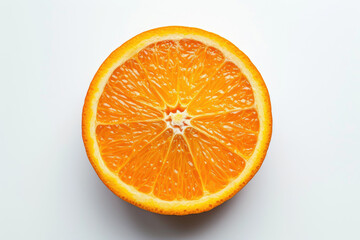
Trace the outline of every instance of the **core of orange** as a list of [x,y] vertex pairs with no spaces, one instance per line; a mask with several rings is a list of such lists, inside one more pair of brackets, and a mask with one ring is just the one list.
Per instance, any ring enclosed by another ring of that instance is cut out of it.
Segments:
[[272,127],[271,105],[267,88],[259,72],[246,55],[229,41],[217,35],[200,29],[176,26],[171,26],[146,31],[134,37],[112,52],[100,67],[92,81],[86,97],[82,115],[82,133],[86,151],[92,165],[100,178],[108,188],[121,198],[143,209],[162,214],[183,215],[207,211],[229,199],[241,189],[251,179],[261,166],[270,142]]

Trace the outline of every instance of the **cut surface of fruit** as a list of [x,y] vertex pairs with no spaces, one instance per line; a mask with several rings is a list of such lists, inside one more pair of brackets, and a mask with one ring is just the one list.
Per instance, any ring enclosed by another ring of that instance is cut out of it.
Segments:
[[128,41],[112,53],[104,62],[94,77],[85,100],[82,123],[84,144],[91,163],[102,181],[119,197],[141,208],[158,213],[182,215],[207,211],[229,199],[241,189],[254,175],[260,167],[265,156],[270,141],[272,129],[272,121],[270,101],[267,89],[260,74],[244,53],[228,41],[219,36],[200,29],[174,26],[155,29],[142,33]]

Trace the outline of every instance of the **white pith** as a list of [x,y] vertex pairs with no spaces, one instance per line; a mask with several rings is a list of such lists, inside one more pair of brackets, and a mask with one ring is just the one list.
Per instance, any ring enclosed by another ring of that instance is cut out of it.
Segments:
[[173,129],[175,135],[176,134],[183,134],[184,131],[186,127],[191,126],[190,120],[191,120],[189,115],[187,114],[186,110],[184,111],[177,110],[175,113],[171,112],[169,114],[165,114],[165,116],[164,120],[166,121],[167,127]]

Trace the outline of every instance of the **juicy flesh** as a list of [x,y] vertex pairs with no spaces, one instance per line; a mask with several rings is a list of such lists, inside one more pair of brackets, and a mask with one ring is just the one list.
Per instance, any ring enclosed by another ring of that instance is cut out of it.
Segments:
[[160,41],[147,46],[116,69],[109,79],[98,102],[96,135],[102,159],[110,171],[117,175],[124,183],[133,187],[138,191],[166,201],[181,200],[195,200],[224,189],[229,183],[240,175],[256,147],[260,125],[254,102],[253,91],[249,82],[234,63],[226,59],[220,50],[191,39]]

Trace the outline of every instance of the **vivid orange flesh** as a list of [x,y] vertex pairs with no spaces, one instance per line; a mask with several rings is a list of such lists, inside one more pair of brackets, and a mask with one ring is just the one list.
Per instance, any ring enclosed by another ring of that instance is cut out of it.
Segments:
[[[252,88],[245,76],[233,62],[226,60],[221,51],[196,40],[188,39],[160,41],[147,46],[116,69],[111,75],[98,102],[96,135],[102,159],[110,170],[118,175],[119,179],[139,191],[167,201],[178,200],[193,200],[222,190],[243,171],[257,144],[259,129],[259,121]],[[170,112],[178,111],[187,113],[188,122],[175,131],[166,119]]]

